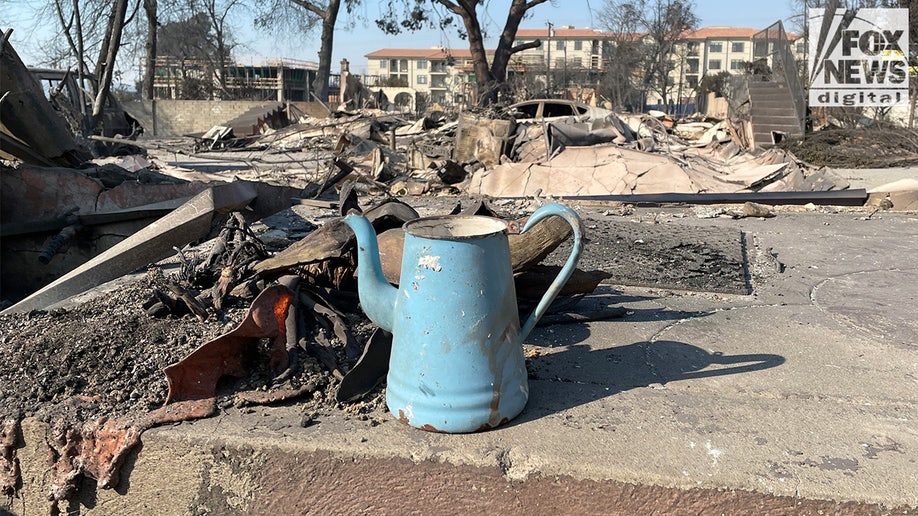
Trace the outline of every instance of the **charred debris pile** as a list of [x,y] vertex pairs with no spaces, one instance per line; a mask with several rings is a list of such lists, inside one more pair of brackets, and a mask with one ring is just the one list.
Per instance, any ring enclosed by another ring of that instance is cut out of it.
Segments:
[[[783,148],[749,151],[729,121],[697,118],[674,121],[662,113],[620,114],[567,101],[537,100],[488,110],[429,113],[414,120],[403,114],[374,111],[336,111],[321,119],[274,107],[258,115],[253,134],[236,135],[229,124],[190,138],[84,135],[43,95],[7,44],[4,49],[3,100],[0,230],[3,271],[3,356],[0,417],[0,490],[12,497],[21,483],[16,451],[22,417],[39,417],[52,425],[48,441],[54,479],[53,500],[71,498],[80,475],[91,476],[104,488],[117,485],[119,467],[144,430],[159,424],[211,416],[218,408],[307,400],[302,424],[310,425],[317,411],[340,408],[365,419],[378,405],[392,337],[366,320],[357,308],[355,237],[342,218],[351,211],[363,212],[377,233],[384,277],[396,285],[406,222],[425,214],[472,214],[496,217],[507,225],[516,291],[522,305],[538,300],[558,268],[543,261],[570,236],[570,226],[552,217],[521,234],[532,200],[557,199],[633,204],[750,202],[737,216],[769,216],[758,203],[863,205],[868,193],[853,190],[829,169],[811,167]],[[560,294],[568,301],[544,320],[546,325],[621,317],[624,311],[592,293],[609,274],[594,270],[577,270]],[[109,292],[70,310],[53,307],[108,283]],[[271,217],[284,219],[288,229],[280,235],[251,229]],[[288,209],[296,204],[320,213],[309,221]],[[130,284],[109,285],[139,270],[148,271]],[[899,201],[885,194],[886,208]]]

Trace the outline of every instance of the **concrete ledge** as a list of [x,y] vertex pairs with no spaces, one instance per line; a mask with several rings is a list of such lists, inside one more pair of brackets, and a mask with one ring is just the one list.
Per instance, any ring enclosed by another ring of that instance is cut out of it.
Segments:
[[[283,514],[452,513],[459,508],[472,513],[501,512],[516,514],[649,514],[653,513],[710,514],[786,514],[790,513],[877,514],[890,511],[880,505],[818,500],[745,491],[704,488],[690,489],[578,478],[568,475],[550,475],[534,471],[521,478],[515,478],[512,453],[495,448],[476,464],[453,462],[431,447],[414,459],[388,456],[386,442],[377,443],[380,427],[409,441],[399,447],[430,436],[391,420],[371,431],[368,423],[349,422],[333,417],[307,429],[297,427],[295,409],[267,409],[255,418],[271,426],[251,428],[252,416],[228,415],[215,419],[216,424],[188,424],[146,432],[142,448],[127,459],[120,484],[113,490],[98,490],[93,480],[84,480],[76,497],[63,510],[85,514]],[[33,421],[23,426],[28,445],[18,452],[24,464],[25,490],[6,507],[14,514],[42,514],[52,512],[42,471],[44,425]],[[349,426],[353,430],[338,437],[342,446],[332,450],[322,449],[309,439],[311,434],[326,435],[320,426]]]

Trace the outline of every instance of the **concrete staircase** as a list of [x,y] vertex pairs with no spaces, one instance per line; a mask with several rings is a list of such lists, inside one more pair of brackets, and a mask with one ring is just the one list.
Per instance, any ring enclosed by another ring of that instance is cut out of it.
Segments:
[[794,101],[791,91],[786,85],[780,82],[772,82],[750,81],[748,85],[751,104],[750,117],[756,147],[771,147],[774,143],[773,132],[783,133],[790,137],[802,137],[803,133],[801,123],[795,112]]

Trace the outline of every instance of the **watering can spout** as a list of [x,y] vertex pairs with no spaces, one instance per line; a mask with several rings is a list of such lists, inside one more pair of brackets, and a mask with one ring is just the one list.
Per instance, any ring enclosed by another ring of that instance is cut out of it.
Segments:
[[359,277],[358,282],[358,295],[364,311],[369,319],[385,330],[391,332],[395,315],[395,301],[397,297],[398,289],[389,284],[383,275],[379,252],[377,237],[373,226],[365,216],[355,213],[351,213],[344,218],[344,222],[354,231],[357,240]]

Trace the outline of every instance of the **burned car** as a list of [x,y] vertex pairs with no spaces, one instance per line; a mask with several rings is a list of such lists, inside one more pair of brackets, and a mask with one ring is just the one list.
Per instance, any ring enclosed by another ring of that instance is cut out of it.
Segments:
[[591,106],[577,101],[562,99],[533,99],[510,105],[504,112],[514,119],[517,125],[509,155],[517,160],[526,161],[538,159],[552,154],[561,148],[569,146],[582,146],[609,143],[623,144],[634,140],[635,136],[627,124],[612,111]]
[[513,104],[507,108],[507,113],[521,123],[534,122],[548,122],[575,117],[581,120],[605,118],[614,113],[612,111],[591,106],[577,101],[560,99],[534,99]]

